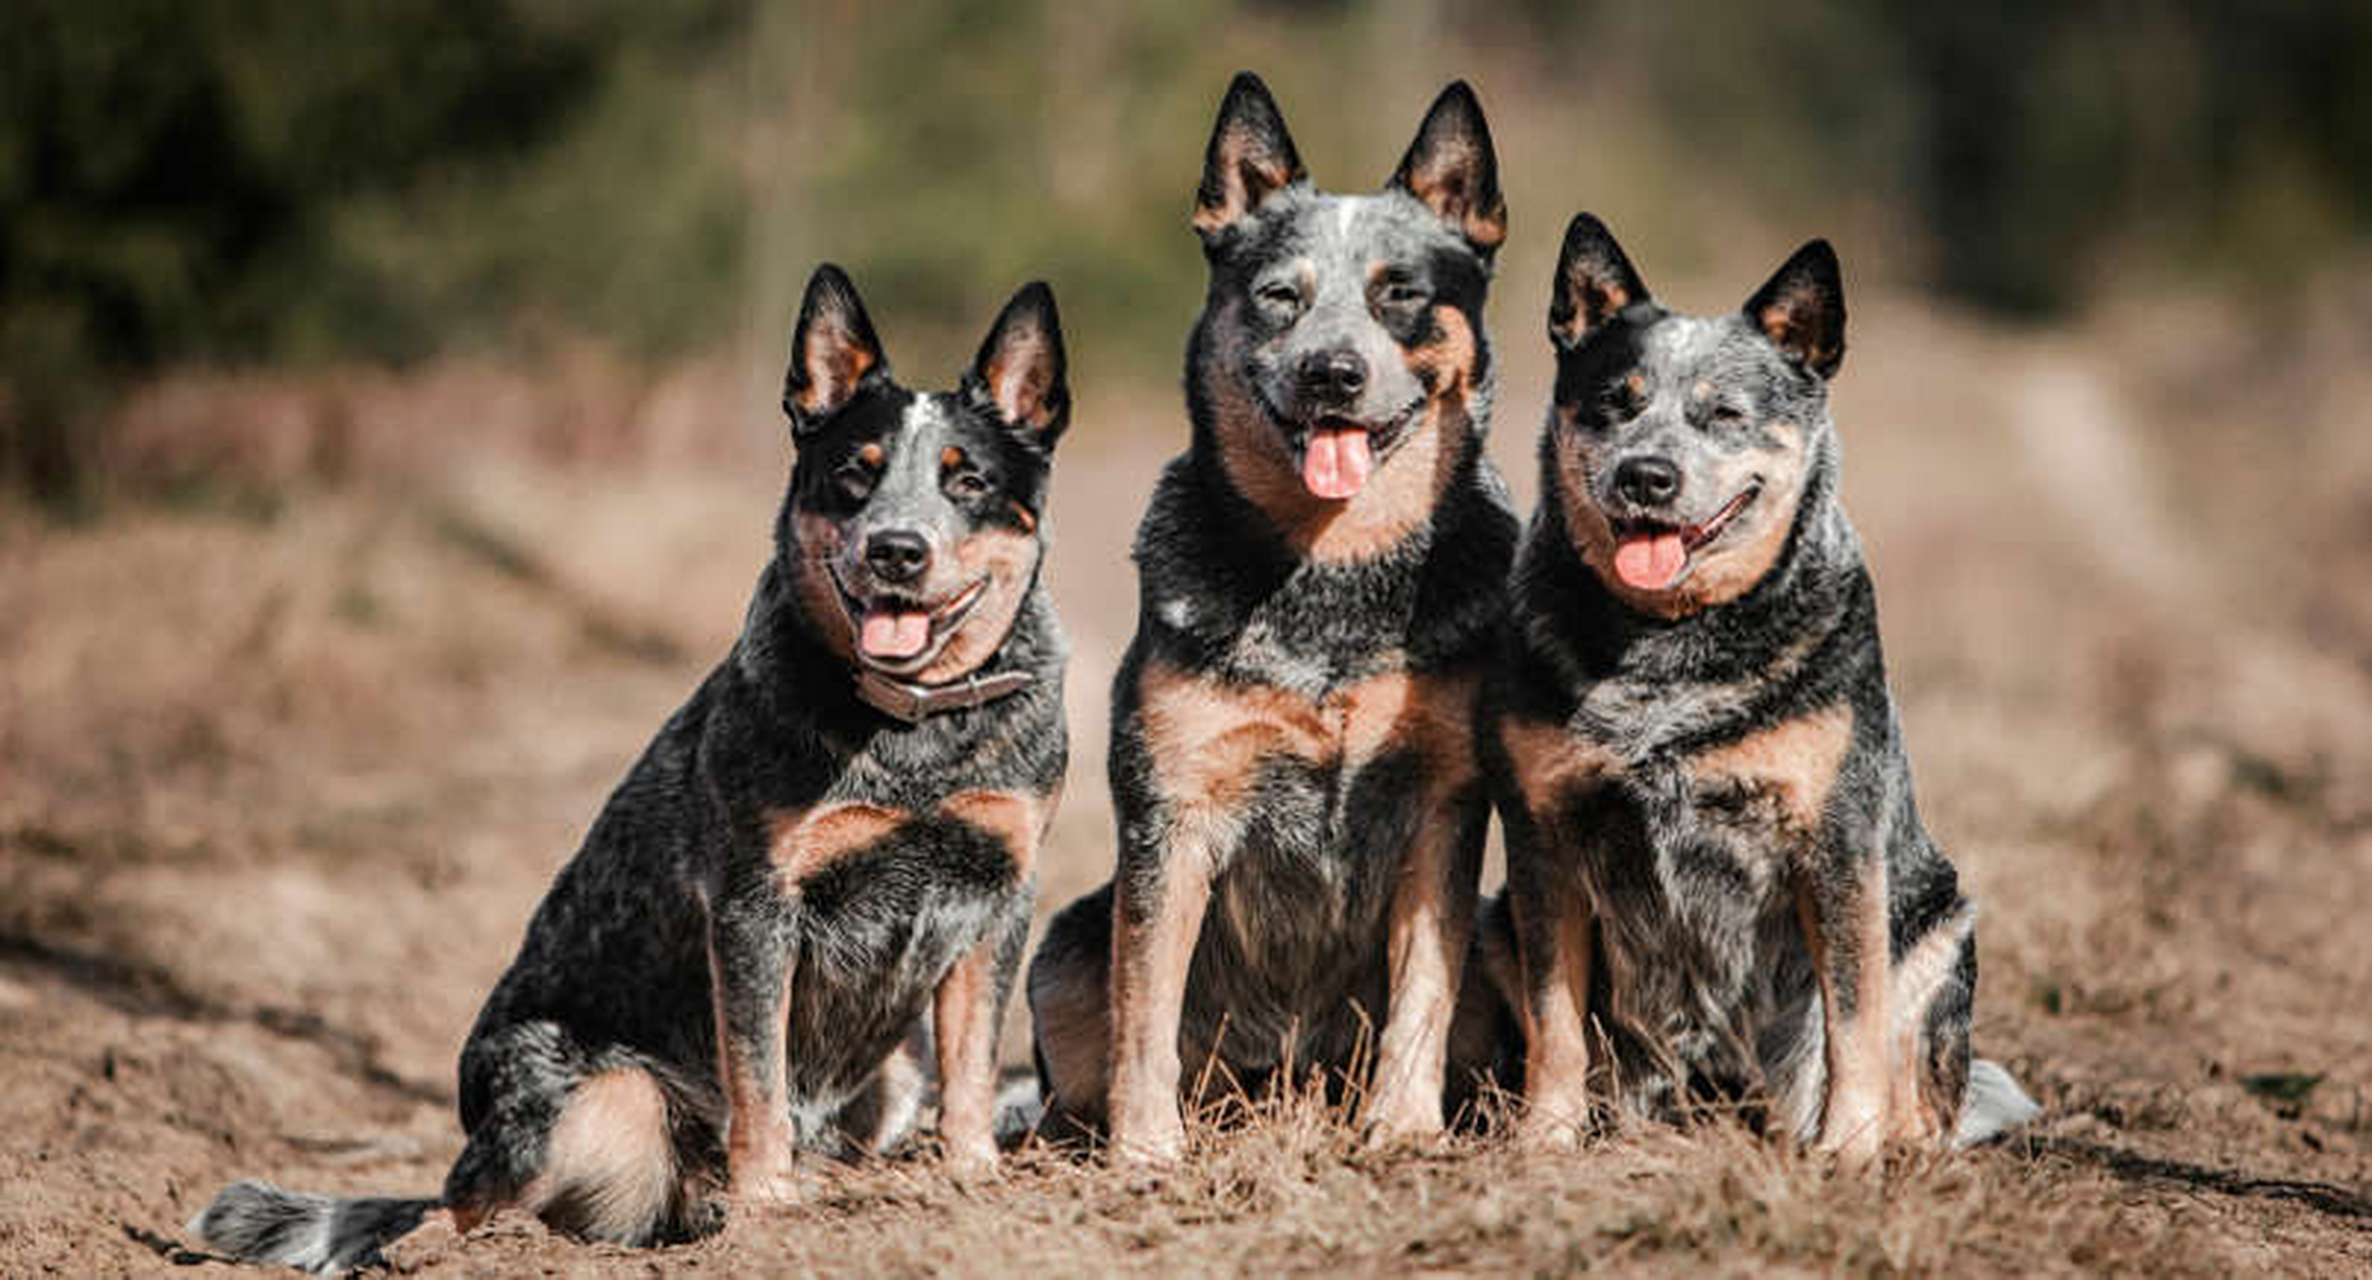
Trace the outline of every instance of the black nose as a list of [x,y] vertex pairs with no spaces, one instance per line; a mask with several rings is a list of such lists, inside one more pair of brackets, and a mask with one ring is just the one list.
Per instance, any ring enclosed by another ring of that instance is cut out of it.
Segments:
[[1366,362],[1357,352],[1338,348],[1309,354],[1302,359],[1297,371],[1297,379],[1302,395],[1310,400],[1340,406],[1354,400],[1363,390],[1367,376]]
[[1618,465],[1612,480],[1617,493],[1630,502],[1644,506],[1657,506],[1670,502],[1680,492],[1682,477],[1679,468],[1668,460],[1659,457],[1630,458]]
[[873,576],[883,582],[897,584],[909,582],[920,576],[930,561],[929,544],[919,533],[903,530],[888,530],[871,534],[865,543],[864,558]]

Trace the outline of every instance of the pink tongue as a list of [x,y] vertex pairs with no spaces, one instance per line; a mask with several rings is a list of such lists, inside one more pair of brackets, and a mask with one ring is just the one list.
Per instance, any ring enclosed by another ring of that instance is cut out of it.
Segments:
[[1339,500],[1355,496],[1364,486],[1372,466],[1368,434],[1363,428],[1314,428],[1305,449],[1303,472],[1305,487],[1314,495],[1324,499]]
[[929,614],[922,612],[893,612],[878,610],[866,613],[862,625],[861,646],[867,654],[881,658],[900,659],[913,657],[925,650],[929,639]]
[[1681,534],[1674,531],[1625,537],[1618,545],[1614,559],[1614,569],[1623,582],[1637,589],[1660,590],[1670,585],[1682,572],[1688,555]]

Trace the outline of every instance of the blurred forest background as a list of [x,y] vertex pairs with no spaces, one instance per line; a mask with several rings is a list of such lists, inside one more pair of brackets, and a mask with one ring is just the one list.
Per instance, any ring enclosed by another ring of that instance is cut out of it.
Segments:
[[1090,376],[1170,378],[1200,284],[1183,213],[1218,88],[1238,65],[1267,75],[1323,184],[1364,188],[1382,175],[1426,99],[1453,74],[1475,79],[1500,135],[1519,248],[1509,258],[1527,314],[1559,226],[1579,206],[1605,213],[1656,275],[1746,270],[1816,232],[1841,241],[1851,271],[2024,322],[2060,322],[2107,298],[2221,289],[2275,314],[2288,286],[2362,249],[2372,221],[2372,6],[2343,2],[1894,5],[1848,0],[1784,6],[1521,3],[1482,8],[1429,1],[923,3],[566,0],[11,0],[0,27],[0,484],[69,515],[113,494],[205,488],[205,459],[146,468],[112,450],[107,432],[126,391],[165,370],[409,366],[456,352],[534,359],[587,342],[628,365],[736,350],[752,390],[769,374],[799,281],[815,258],[846,261],[903,346],[935,375],[1015,282],[1054,280]]

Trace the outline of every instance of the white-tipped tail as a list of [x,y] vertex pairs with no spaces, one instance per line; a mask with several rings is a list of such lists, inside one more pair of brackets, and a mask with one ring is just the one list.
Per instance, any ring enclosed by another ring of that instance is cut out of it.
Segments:
[[1955,1149],[1963,1149],[1992,1140],[2031,1121],[2042,1109],[2029,1097],[2004,1068],[1991,1060],[1973,1059],[1953,1143]]
[[324,1275],[336,1275],[381,1262],[380,1247],[413,1229],[439,1203],[436,1199],[337,1198],[285,1190],[264,1182],[250,1180],[231,1184],[187,1226],[190,1231],[226,1254],[245,1261],[277,1263]]

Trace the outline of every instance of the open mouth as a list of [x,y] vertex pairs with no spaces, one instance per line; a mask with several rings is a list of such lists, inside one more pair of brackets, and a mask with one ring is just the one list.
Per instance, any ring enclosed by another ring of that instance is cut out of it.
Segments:
[[1635,589],[1653,591],[1669,590],[1685,576],[1697,551],[1717,538],[1759,494],[1761,485],[1757,480],[1728,501],[1710,519],[1695,525],[1677,525],[1651,520],[1626,520],[1614,522],[1616,545],[1613,568],[1620,581]]
[[[1421,406],[1421,402],[1379,422],[1367,422],[1340,415],[1323,415],[1307,423],[1294,442],[1302,483],[1313,496],[1330,501],[1346,501],[1362,491],[1379,458],[1387,456]],[[1299,424],[1280,415],[1273,415],[1291,431]]]
[[890,593],[878,593],[869,600],[862,599],[842,585],[839,592],[856,632],[858,657],[868,665],[891,673],[906,673],[920,668],[935,658],[985,593],[988,581],[983,577],[936,606]]

